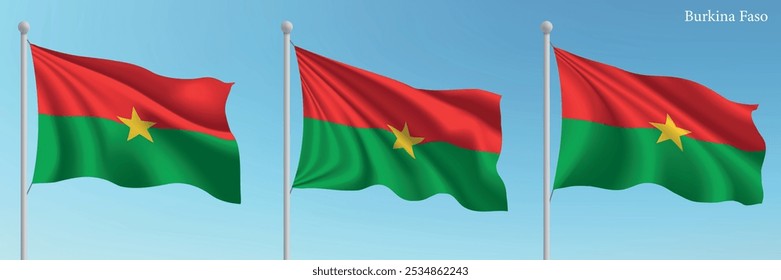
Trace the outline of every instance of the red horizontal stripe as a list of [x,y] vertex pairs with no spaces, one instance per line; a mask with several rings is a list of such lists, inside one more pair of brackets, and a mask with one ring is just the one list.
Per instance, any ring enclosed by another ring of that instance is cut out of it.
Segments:
[[752,121],[751,114],[758,106],[735,103],[723,97],[709,88],[692,81],[674,77],[652,76],[636,74],[608,65],[583,58],[554,47],[558,66],[562,97],[562,113],[564,118],[586,120],[614,126],[632,128],[654,128],[649,122],[664,123],[668,114],[678,127],[691,131],[686,137],[710,142],[727,144],[746,151],[765,151],[765,143]]
[[497,153],[501,151],[501,120],[499,104],[500,96],[493,93],[477,89],[445,90],[424,90],[413,88],[405,84],[383,76],[338,62],[296,47],[296,53],[301,77],[305,117],[362,128],[376,128],[389,130],[388,124],[402,131],[406,122],[412,136],[425,138],[423,142],[446,142],[465,149]]
[[164,77],[153,73],[141,67],[127,63],[109,60],[70,55],[50,50],[31,44],[37,87],[39,113],[60,116],[86,116],[99,117],[119,122],[118,116],[129,118],[134,106],[140,118],[146,121],[156,122],[155,128],[179,129],[199,132],[230,140],[235,139],[230,131],[225,113],[225,105],[232,83],[224,83],[214,78],[180,79]]

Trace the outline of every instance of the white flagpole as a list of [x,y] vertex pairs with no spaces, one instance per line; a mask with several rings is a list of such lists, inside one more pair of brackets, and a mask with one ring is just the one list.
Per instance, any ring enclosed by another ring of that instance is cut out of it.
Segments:
[[20,259],[23,260],[27,259],[27,225],[26,221],[27,217],[26,168],[27,142],[27,59],[26,50],[27,34],[30,28],[29,24],[24,20],[17,25],[21,35],[21,87],[21,154],[20,159],[21,163],[20,168],[20,240]]
[[290,225],[289,217],[290,213],[290,142],[290,52],[290,33],[293,27],[292,23],[288,21],[284,21],[281,26],[283,34],[284,46],[284,68],[283,97],[284,124],[283,165],[283,218],[283,260],[289,260],[289,241],[290,235],[289,231]]
[[550,257],[550,34],[553,28],[552,22],[544,21],[541,26],[544,36],[544,64],[543,77],[544,83],[543,87],[544,101],[544,117],[543,158],[543,218],[544,229],[543,252],[543,259],[547,261]]

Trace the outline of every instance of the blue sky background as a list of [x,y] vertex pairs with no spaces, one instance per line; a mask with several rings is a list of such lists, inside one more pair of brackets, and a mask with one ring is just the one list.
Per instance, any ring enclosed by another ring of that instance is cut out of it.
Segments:
[[[209,76],[235,83],[225,110],[241,154],[243,204],[223,203],[197,188],[178,184],[142,189],[121,188],[100,179],[83,178],[34,186],[29,197],[29,257],[33,259],[282,259],[282,35],[279,24],[285,19],[293,21],[292,41],[307,50],[426,89],[480,88],[501,94],[504,140],[498,169],[507,186],[510,211],[485,213],[466,210],[447,194],[416,202],[403,201],[382,185],[361,191],[293,190],[291,256],[296,259],[541,259],[542,247],[542,34],[539,27],[543,20],[553,21],[552,43],[568,51],[638,73],[676,76],[700,82],[736,102],[761,104],[753,117],[768,146],[763,169],[764,204],[746,207],[735,202],[693,203],[655,185],[642,185],[619,192],[580,186],[556,191],[552,203],[552,257],[558,259],[781,259],[781,198],[779,156],[781,104],[779,59],[781,6],[774,1],[588,1],[345,1],[1,1],[0,5],[0,128],[5,136],[0,138],[0,259],[18,259],[19,229],[19,20],[31,22],[30,42],[66,53],[135,63],[161,75],[182,78]],[[684,9],[737,13],[741,9],[770,15],[766,23],[684,23]],[[297,166],[302,134],[301,92],[297,64],[292,60],[292,172]],[[29,71],[29,177],[33,173],[37,136],[37,104],[31,59]],[[552,168],[558,156],[561,105],[555,60],[552,64]]]

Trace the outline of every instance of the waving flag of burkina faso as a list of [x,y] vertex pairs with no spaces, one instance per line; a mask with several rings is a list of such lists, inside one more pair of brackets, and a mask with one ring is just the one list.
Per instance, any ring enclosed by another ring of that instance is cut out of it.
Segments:
[[590,186],[615,190],[625,189],[643,183],[658,184],[687,199],[700,202],[736,201],[746,205],[762,203],[763,198],[761,170],[765,154],[765,144],[750,115],[759,106],[741,104],[730,101],[703,85],[682,78],[643,75],[631,73],[612,66],[586,59],[556,48],[555,53],[559,71],[562,96],[562,118],[561,145],[555,178],[554,189],[576,186]]
[[293,188],[318,188],[340,190],[360,190],[373,185],[384,185],[403,199],[417,201],[439,194],[449,194],[466,208],[478,211],[507,211],[507,201],[505,187],[496,169],[502,142],[500,112],[499,108],[500,96],[486,91],[474,89],[460,90],[424,90],[413,88],[400,82],[317,55],[301,48],[295,47],[302,82],[304,123],[302,150]]
[[239,154],[235,139],[229,128],[225,112],[225,105],[232,83],[224,83],[213,78],[177,79],[160,76],[136,65],[115,61],[70,55],[31,45],[37,87],[39,122],[38,148],[33,183],[45,183],[80,177],[102,178],[122,187],[140,188],[173,183],[182,183],[198,187],[216,198],[227,202],[240,203]]

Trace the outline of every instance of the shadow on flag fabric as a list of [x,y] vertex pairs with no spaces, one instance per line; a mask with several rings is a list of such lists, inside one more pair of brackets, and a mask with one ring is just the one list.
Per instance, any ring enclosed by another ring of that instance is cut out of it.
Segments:
[[101,178],[123,187],[137,188],[176,183],[188,184],[200,188],[216,198],[230,203],[240,203],[240,183],[239,154],[236,141],[229,128],[225,112],[225,105],[232,83],[225,83],[213,78],[179,79],[160,76],[138,66],[122,62],[64,54],[31,44],[37,89],[39,133],[33,183],[48,183],[79,177],[92,177]]
[[373,185],[384,185],[405,200],[419,201],[437,194],[450,194],[465,208],[477,211],[507,211],[507,202],[505,186],[496,169],[502,142],[499,95],[478,89],[451,90],[425,90],[413,88],[398,81],[338,62],[297,47],[295,47],[302,85],[304,122],[302,149],[293,188],[317,188],[339,190],[360,190]]
[[763,199],[761,171],[766,149],[764,141],[752,121],[751,114],[759,106],[740,104],[728,100],[703,85],[680,78],[634,74],[615,67],[583,58],[554,47],[560,78],[562,102],[562,120],[561,143],[554,185],[554,189],[576,186],[590,186],[614,190],[624,189],[643,183],[658,184],[691,201],[704,202],[736,201],[744,205],[759,204]]

